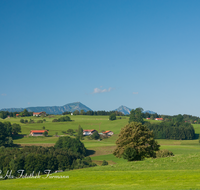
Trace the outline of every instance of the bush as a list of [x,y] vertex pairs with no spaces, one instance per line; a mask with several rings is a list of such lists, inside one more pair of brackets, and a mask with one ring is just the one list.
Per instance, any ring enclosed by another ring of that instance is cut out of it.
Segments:
[[57,119],[52,120],[52,122],[60,122],[71,121],[71,120],[69,116],[63,116],[65,117],[61,117]]
[[71,121],[70,117],[69,116],[66,116],[58,118],[58,122]]
[[24,119],[20,119],[20,122],[23,123],[24,123]]
[[109,116],[109,120],[112,120],[110,121],[115,120],[116,120],[116,115],[117,114],[113,113]]
[[43,123],[43,120],[38,120],[37,123]]
[[31,123],[35,123],[34,120],[30,119],[29,124]]
[[160,150],[156,152],[156,158],[166,157],[170,157],[175,155],[170,151],[165,149],[161,150]]
[[100,136],[96,130],[91,136],[91,139],[95,139],[96,140],[100,138]]
[[58,120],[57,119],[53,119],[52,122],[58,122]]
[[48,136],[48,132],[46,131],[42,134],[46,137]]
[[103,159],[102,166],[108,165],[108,162],[104,160]]
[[73,129],[68,129],[67,132],[70,136],[72,136],[74,132]]

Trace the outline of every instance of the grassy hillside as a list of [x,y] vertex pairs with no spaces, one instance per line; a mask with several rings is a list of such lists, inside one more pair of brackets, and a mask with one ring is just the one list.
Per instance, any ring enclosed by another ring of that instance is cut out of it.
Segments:
[[[20,124],[22,127],[22,134],[29,134],[30,130],[37,129],[42,129],[43,126],[49,130],[50,137],[25,137],[14,140],[15,143],[19,143],[23,145],[32,145],[53,146],[58,139],[59,138],[54,136],[57,131],[59,135],[63,135],[62,132],[68,129],[77,129],[80,124],[83,129],[89,129],[104,130],[112,130],[115,134],[111,137],[102,141],[90,140],[86,138],[82,141],[88,149],[88,153],[91,157],[93,161],[99,165],[97,167],[63,172],[58,174],[52,174],[56,176],[69,176],[69,178],[42,178],[46,176],[42,176],[38,179],[19,179],[0,181],[0,189],[18,189],[22,190],[33,189],[76,189],[80,190],[91,189],[139,189],[200,189],[200,146],[198,140],[175,140],[157,139],[158,143],[161,145],[161,149],[167,149],[173,152],[176,156],[172,157],[155,159],[145,159],[144,161],[128,162],[122,158],[120,159],[115,157],[112,153],[115,147],[115,142],[122,127],[124,127],[128,122],[128,117],[124,117],[115,121],[109,121],[107,116],[70,116],[73,121],[71,122],[52,123],[52,120],[60,116],[54,116],[54,118],[50,118],[46,117],[46,123]],[[195,132],[200,135],[200,125],[194,123]],[[13,123],[20,123],[18,118],[11,118],[9,119],[5,119]],[[109,165],[107,166],[100,166],[103,160],[108,161]],[[31,117],[36,121],[42,118]],[[161,121],[152,121],[156,123]],[[30,117],[26,118],[29,120]]]
[[[104,189],[134,189],[138,190],[145,189],[189,189],[200,189],[200,180],[199,182],[200,174],[200,153],[196,154],[180,155],[178,156],[165,158],[155,159],[147,159],[143,161],[133,162],[122,162],[115,165],[103,166],[99,166],[91,168],[69,171],[51,175],[51,178],[41,175],[39,179],[16,179],[12,180],[0,181],[0,186],[2,190],[13,189],[18,189],[22,190],[29,189],[68,189],[72,190],[93,189],[97,190]],[[63,179],[58,177],[60,176],[70,177]],[[56,176],[57,178],[52,178],[52,176]]]

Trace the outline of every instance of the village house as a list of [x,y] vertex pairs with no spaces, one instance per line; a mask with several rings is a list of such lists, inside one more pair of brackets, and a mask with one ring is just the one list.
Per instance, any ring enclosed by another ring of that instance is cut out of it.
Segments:
[[43,113],[45,117],[46,116],[46,112],[33,112],[33,116],[41,116]]
[[145,118],[148,120],[150,120],[150,118]]
[[111,136],[114,134],[112,131],[108,130],[108,131],[103,132],[104,135]]
[[155,120],[158,120],[163,121],[163,118],[155,118]]
[[93,133],[97,131],[93,129],[91,130],[83,130],[83,135],[85,136],[89,136],[93,134]]
[[30,132],[30,136],[43,136],[43,133],[46,131],[48,134],[48,131],[47,130],[32,130]]

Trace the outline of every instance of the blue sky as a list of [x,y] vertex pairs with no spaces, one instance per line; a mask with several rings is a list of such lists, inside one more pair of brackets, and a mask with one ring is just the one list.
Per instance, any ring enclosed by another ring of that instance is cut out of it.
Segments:
[[200,62],[200,0],[184,1],[144,0],[140,1],[132,0],[68,0],[63,1],[41,0],[24,0],[14,1],[0,0],[0,87],[0,108],[43,106],[61,106],[65,104],[79,101],[94,110],[112,110],[124,105],[130,108],[141,107],[145,110],[151,110],[161,114],[173,115],[178,114],[187,114],[199,116],[200,96],[199,80]]

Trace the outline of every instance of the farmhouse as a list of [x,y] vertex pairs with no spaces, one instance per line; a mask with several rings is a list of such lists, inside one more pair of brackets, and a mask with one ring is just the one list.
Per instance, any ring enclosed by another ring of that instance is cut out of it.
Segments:
[[148,120],[150,120],[150,118],[145,118]]
[[46,116],[46,112],[33,112],[33,116],[41,116],[41,114],[45,114],[43,115]]
[[48,134],[48,131],[46,130],[32,130],[30,132],[31,137],[32,136],[43,136],[43,133],[46,131]]
[[158,120],[163,121],[163,118],[157,118],[154,120]]
[[91,130],[83,130],[83,135],[86,136],[87,136],[91,135],[95,132],[97,131],[93,129]]
[[112,131],[109,130],[102,133],[105,135],[112,136],[114,133]]

